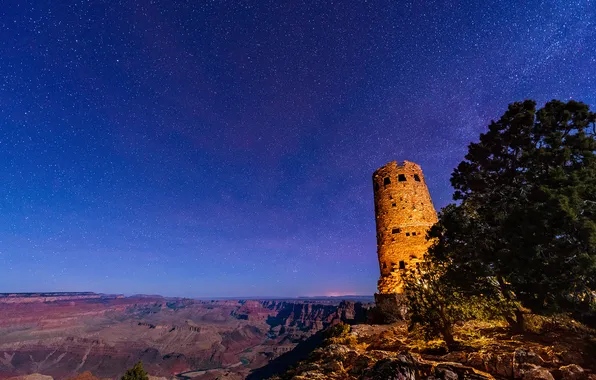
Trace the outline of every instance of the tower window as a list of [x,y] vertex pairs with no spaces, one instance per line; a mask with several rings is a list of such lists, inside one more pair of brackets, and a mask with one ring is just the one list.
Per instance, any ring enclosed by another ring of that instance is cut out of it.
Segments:
[[400,233],[400,229],[399,228],[395,228],[393,229],[392,230],[392,234],[396,234]]
[[408,232],[406,232],[406,236],[410,236],[410,233]]
[[385,186],[391,183],[390,179],[389,177],[385,177],[384,180],[384,184]]
[[400,270],[404,270],[405,268],[405,263],[403,260],[399,262],[399,268]]
[[412,232],[412,236],[416,236],[416,232]]
[[398,181],[401,182],[406,181],[406,177],[405,174],[399,174],[398,177]]
[[396,207],[396,203],[392,203],[392,207]]
[[418,174],[414,174],[414,180],[418,182],[422,181],[421,180]]
[[387,264],[385,263],[383,263],[383,269],[386,269],[387,268]]

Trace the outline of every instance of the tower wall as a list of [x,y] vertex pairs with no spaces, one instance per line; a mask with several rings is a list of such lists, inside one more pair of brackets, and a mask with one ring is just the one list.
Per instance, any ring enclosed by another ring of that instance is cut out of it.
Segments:
[[381,274],[378,284],[378,289],[380,294],[402,293],[400,275],[421,259],[431,243],[425,239],[428,230],[437,220],[437,215],[434,207],[420,166],[414,163],[406,161],[399,165],[394,161],[376,170],[373,175],[374,200],[375,208],[377,240],[377,250]]

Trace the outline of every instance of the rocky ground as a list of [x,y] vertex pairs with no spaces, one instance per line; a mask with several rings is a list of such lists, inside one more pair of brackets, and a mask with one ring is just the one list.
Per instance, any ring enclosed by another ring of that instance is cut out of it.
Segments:
[[305,360],[290,370],[270,379],[366,379],[433,380],[494,379],[557,380],[596,380],[596,335],[594,331],[576,324],[546,323],[535,332],[522,335],[511,335],[506,327],[487,323],[468,323],[457,328],[457,336],[461,343],[461,347],[448,353],[441,341],[427,341],[408,331],[404,322],[391,325],[356,325],[344,330],[340,328]]

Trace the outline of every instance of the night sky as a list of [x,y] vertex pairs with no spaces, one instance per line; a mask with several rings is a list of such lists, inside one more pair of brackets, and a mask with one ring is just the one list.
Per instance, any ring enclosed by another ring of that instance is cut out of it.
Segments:
[[195,297],[296,296],[374,293],[378,277],[371,175],[376,168],[392,160],[410,160],[422,165],[437,210],[451,201],[450,175],[471,142],[514,101],[532,97],[541,105],[551,99],[577,99],[596,107],[596,4],[595,0],[435,1],[113,1],[16,1],[4,2],[0,9],[0,291],[86,291],[155,294]]

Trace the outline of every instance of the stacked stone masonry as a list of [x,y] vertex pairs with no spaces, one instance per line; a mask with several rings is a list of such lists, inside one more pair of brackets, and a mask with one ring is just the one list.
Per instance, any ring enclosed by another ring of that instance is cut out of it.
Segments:
[[402,293],[401,274],[416,265],[422,258],[431,243],[426,238],[428,229],[438,220],[420,165],[405,160],[400,166],[394,161],[376,170],[373,175],[374,200],[375,208],[377,240],[377,250],[381,274],[378,284],[379,293],[383,294]]

